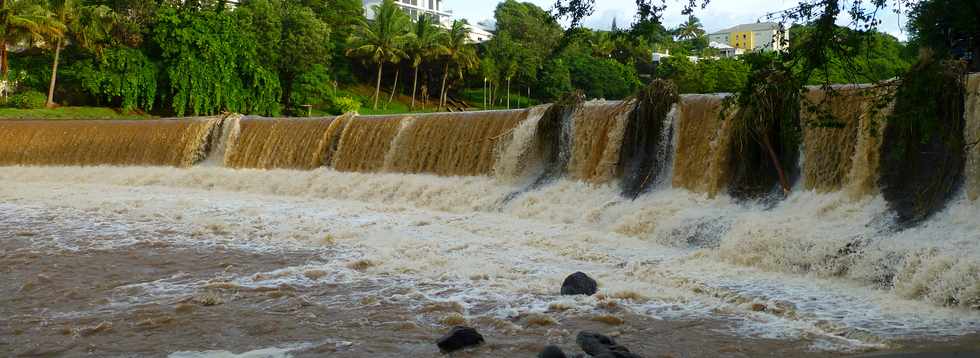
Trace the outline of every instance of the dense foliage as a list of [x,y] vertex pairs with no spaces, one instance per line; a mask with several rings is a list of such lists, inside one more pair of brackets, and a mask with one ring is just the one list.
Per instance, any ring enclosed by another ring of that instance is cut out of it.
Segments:
[[83,59],[72,64],[68,69],[68,77],[89,93],[104,98],[107,102],[127,110],[137,109],[152,110],[155,103],[159,71],[156,65],[142,52],[136,49],[125,47],[116,47],[105,50],[100,59]]
[[181,11],[171,8],[165,8],[158,13],[152,39],[161,49],[161,59],[169,88],[169,96],[172,108],[177,115],[192,114],[213,114],[224,110],[245,113],[276,114],[281,93],[280,83],[275,73],[258,62],[256,33],[244,30],[242,25],[229,12],[191,11]]
[[[471,26],[464,21],[441,23],[430,18],[411,18],[389,0],[379,6],[369,21],[360,0],[243,0],[236,2],[205,0],[179,2],[123,0],[5,0],[0,39],[10,47],[27,48],[23,51],[0,53],[0,64],[15,92],[51,90],[51,98],[61,105],[106,105],[131,110],[181,115],[210,114],[226,111],[261,114],[305,114],[308,107],[330,113],[345,98],[385,105],[400,95],[429,107],[460,106],[461,99],[476,107],[478,102],[463,93],[481,93],[483,107],[513,107],[518,95],[532,98],[519,103],[552,101],[576,89],[589,98],[619,99],[629,97],[643,84],[657,78],[673,80],[680,93],[711,92],[754,93],[753,73],[770,70],[749,57],[719,58],[695,12],[708,1],[685,1],[676,9],[688,17],[675,27],[667,27],[660,20],[669,7],[659,0],[635,0],[639,10],[634,22],[623,27],[615,23],[610,31],[582,28],[581,20],[594,11],[594,0],[557,0],[549,10],[518,0],[501,0],[494,13],[494,38],[481,44],[467,41]],[[900,77],[910,66],[918,48],[929,47],[940,57],[978,55],[977,2],[966,0],[899,0],[910,16],[910,46],[878,31],[874,11],[886,8],[882,0],[819,0],[806,2],[773,17],[790,25],[791,49],[773,56],[768,64],[780,63],[800,85],[851,82],[876,82]],[[673,56],[654,64],[652,52],[669,53]],[[848,27],[838,26],[844,13],[853,20]],[[373,99],[365,99],[367,85],[374,89]]]

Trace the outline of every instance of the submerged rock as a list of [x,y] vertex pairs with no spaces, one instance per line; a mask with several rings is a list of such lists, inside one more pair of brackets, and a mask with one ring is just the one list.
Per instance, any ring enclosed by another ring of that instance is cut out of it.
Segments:
[[586,274],[581,272],[576,272],[566,278],[563,283],[561,289],[561,295],[584,295],[591,296],[597,292],[597,282]]
[[640,356],[631,352],[625,347],[617,344],[613,338],[595,332],[587,331],[582,331],[577,336],[576,340],[580,347],[589,355],[594,357],[611,358],[639,358]]
[[437,345],[443,353],[450,353],[461,349],[478,345],[484,342],[484,337],[473,328],[461,326],[456,326],[448,333],[437,341]]
[[568,357],[561,348],[553,345],[545,347],[543,351],[538,354],[537,358],[566,358]]

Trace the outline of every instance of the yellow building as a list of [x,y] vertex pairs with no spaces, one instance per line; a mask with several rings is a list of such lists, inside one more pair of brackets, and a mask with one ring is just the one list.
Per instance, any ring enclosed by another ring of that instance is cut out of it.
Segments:
[[748,51],[756,51],[779,50],[785,49],[788,45],[788,32],[784,31],[780,31],[780,24],[771,22],[764,23],[744,24],[719,31],[713,33],[709,35],[709,41],[725,44],[740,49]]

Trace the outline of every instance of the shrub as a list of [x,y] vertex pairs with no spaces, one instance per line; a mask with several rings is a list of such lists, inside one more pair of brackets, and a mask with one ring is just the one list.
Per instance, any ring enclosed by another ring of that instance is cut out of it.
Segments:
[[23,109],[40,109],[45,107],[47,100],[47,96],[40,92],[31,90],[18,93],[9,97],[8,100],[8,106]]
[[329,101],[335,89],[333,85],[329,70],[327,67],[318,64],[313,66],[310,70],[299,75],[292,83],[292,90],[290,94],[290,101],[292,105],[297,108],[304,105],[311,105],[318,109],[323,104]]
[[622,99],[631,95],[640,87],[640,81],[634,67],[621,64],[615,60],[606,58],[602,59],[579,55],[570,57],[568,63],[573,86],[583,90],[589,98]]
[[361,104],[358,100],[350,97],[334,97],[331,101],[330,113],[338,115],[352,112],[356,112],[360,110]]
[[536,91],[538,95],[547,100],[556,100],[562,95],[569,92],[573,89],[572,85],[571,76],[568,65],[560,59],[547,61],[539,73]]
[[158,68],[142,50],[125,47],[112,47],[105,50],[99,60],[87,59],[75,63],[66,67],[66,77],[79,84],[85,91],[94,96],[103,98],[111,103],[118,104],[125,110],[131,110],[139,108],[152,111],[157,93]]

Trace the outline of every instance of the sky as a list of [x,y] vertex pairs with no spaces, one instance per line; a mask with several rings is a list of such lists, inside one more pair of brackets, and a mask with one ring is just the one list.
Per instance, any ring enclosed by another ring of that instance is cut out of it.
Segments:
[[[706,9],[698,9],[695,13],[709,33],[743,23],[753,23],[760,20],[765,21],[766,14],[792,8],[797,4],[798,0],[711,0]],[[620,27],[627,27],[633,22],[636,11],[635,0],[596,0],[596,13],[584,21],[585,26],[598,29],[609,29],[614,18]],[[466,18],[473,24],[492,18],[494,10],[499,1],[487,0],[443,0],[442,8],[451,10],[459,17]],[[905,17],[889,12],[881,18],[883,22],[879,29],[895,36],[903,41],[907,39],[907,33],[903,30]],[[686,16],[680,14],[683,1],[677,0],[668,0],[668,8],[664,18],[664,23],[669,29],[686,20]],[[555,0],[519,0],[537,4],[548,11],[553,5]]]

